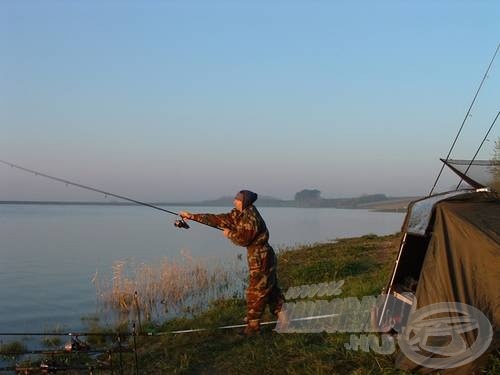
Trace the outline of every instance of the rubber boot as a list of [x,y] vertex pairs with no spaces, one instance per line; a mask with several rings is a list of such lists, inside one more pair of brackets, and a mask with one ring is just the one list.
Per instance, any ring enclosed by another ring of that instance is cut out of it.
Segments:
[[260,334],[260,319],[249,319],[247,325],[243,331],[244,336],[249,337],[255,336]]

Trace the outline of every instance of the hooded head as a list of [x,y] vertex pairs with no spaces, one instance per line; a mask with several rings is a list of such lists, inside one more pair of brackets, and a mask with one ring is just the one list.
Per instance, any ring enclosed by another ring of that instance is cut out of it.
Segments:
[[250,206],[251,205],[256,201],[258,196],[257,193],[247,190],[242,190],[236,194],[235,198],[236,200],[240,200],[242,203],[242,208],[243,210]]

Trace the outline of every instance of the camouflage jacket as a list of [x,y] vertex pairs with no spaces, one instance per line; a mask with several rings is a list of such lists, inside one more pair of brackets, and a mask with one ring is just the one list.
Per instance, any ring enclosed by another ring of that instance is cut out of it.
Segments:
[[241,212],[235,209],[226,214],[193,214],[193,219],[201,223],[221,228],[230,230],[228,237],[235,245],[251,248],[261,247],[268,244],[269,233],[265,223],[255,206],[251,205]]

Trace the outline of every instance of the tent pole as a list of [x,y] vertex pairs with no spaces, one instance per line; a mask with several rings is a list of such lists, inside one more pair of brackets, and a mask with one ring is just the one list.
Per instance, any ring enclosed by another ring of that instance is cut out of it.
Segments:
[[386,291],[385,301],[384,302],[379,319],[378,325],[381,326],[382,322],[388,302],[390,294],[397,270],[398,269],[399,261],[401,257],[404,245],[406,244],[407,232],[405,232],[402,239],[397,258],[395,262],[395,266],[393,272],[389,285]]

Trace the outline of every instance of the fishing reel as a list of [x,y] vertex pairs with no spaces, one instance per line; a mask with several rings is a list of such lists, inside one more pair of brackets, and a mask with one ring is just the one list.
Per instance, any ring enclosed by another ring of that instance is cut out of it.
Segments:
[[65,345],[64,349],[68,352],[83,352],[88,351],[91,349],[89,344],[81,340],[76,336],[72,336],[70,342]]
[[190,227],[185,220],[181,218],[182,219],[179,219],[174,222],[174,226],[178,228],[180,228],[189,229]]
[[42,374],[56,374],[59,369],[58,364],[54,361],[52,360],[48,360],[50,361],[46,361],[40,364],[40,369],[42,372]]

